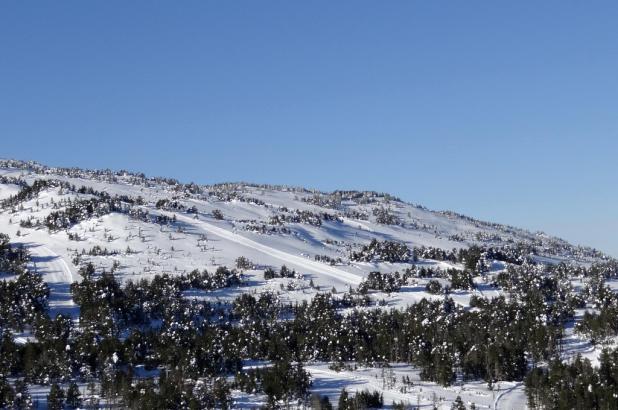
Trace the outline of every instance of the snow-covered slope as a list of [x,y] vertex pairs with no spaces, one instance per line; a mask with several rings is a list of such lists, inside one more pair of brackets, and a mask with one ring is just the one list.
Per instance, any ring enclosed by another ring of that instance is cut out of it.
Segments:
[[[221,265],[233,266],[236,257],[245,256],[259,266],[280,266],[284,264],[313,279],[316,284],[339,287],[357,284],[369,272],[375,270],[389,271],[406,267],[378,262],[350,262],[349,253],[374,239],[403,242],[410,247],[465,248],[473,244],[499,247],[525,244],[534,249],[535,255],[553,261],[588,263],[601,259],[603,255],[591,249],[572,246],[560,239],[507,226],[483,222],[450,212],[437,212],[401,201],[388,195],[371,192],[350,192],[322,193],[305,189],[276,186],[260,186],[240,183],[209,186],[184,185],[171,180],[152,178],[121,172],[50,168],[30,163],[6,161],[0,163],[0,174],[6,183],[0,184],[0,199],[17,194],[20,184],[31,184],[40,178],[70,184],[71,190],[55,184],[0,214],[0,229],[14,237],[20,231],[22,241],[46,247],[66,261],[72,274],[76,274],[75,256],[99,246],[112,255],[96,256],[85,255],[80,261],[88,260],[109,270],[116,260],[120,265],[116,273],[125,277],[148,276],[163,273],[185,272]],[[97,197],[89,193],[75,192],[83,187],[133,200],[141,197],[141,203],[131,205],[131,212],[148,214],[148,218],[136,218],[128,212],[112,212],[90,218],[86,217],[62,230],[50,231],[43,226],[46,217],[63,207],[64,202]],[[152,223],[159,216],[176,218],[174,223]],[[339,262],[333,265],[315,260],[323,255]],[[27,220],[32,220],[34,228],[25,228]],[[76,234],[80,240],[69,240],[69,234]],[[223,215],[221,220],[213,216],[218,210]]]
[[[572,245],[561,239],[508,226],[480,221],[451,212],[439,212],[402,201],[387,194],[371,192],[341,191],[326,193],[303,188],[236,183],[202,186],[125,172],[51,168],[39,164],[8,160],[0,162],[0,231],[30,249],[32,268],[42,274],[50,289],[50,312],[70,315],[77,323],[80,311],[71,298],[70,283],[81,280],[79,268],[90,262],[100,271],[111,271],[122,281],[150,278],[160,274],[181,275],[196,269],[214,271],[220,266],[239,267],[245,276],[245,286],[205,292],[189,292],[186,296],[202,299],[231,299],[243,292],[277,292],[284,301],[310,300],[317,292],[344,291],[359,286],[371,272],[400,272],[417,268],[464,269],[461,260],[435,255],[479,245],[484,249],[495,249],[512,257],[551,264],[589,265],[609,259],[596,250]],[[456,388],[442,388],[434,384],[419,385],[408,394],[395,383],[390,389],[378,386],[388,398],[435,405],[435,394],[447,398],[445,406],[458,395],[491,408],[501,402],[522,405],[524,398],[521,384],[511,383],[490,391],[479,383],[461,384]],[[426,290],[429,279],[414,277],[397,292],[377,292],[373,295],[391,307],[403,307],[422,300],[443,298]],[[341,379],[338,385],[377,385],[370,370],[358,373],[334,372],[322,363],[307,367],[317,386],[328,387],[334,377]],[[489,297],[499,295],[501,290],[487,285],[487,278],[476,276],[473,289],[454,291],[450,295],[457,304],[467,307],[473,295]],[[388,258],[373,249],[372,244],[401,244],[410,252],[404,257]],[[283,265],[298,272],[292,277],[265,278],[266,268],[277,270]],[[487,271],[496,273],[505,270],[505,262],[493,258],[487,253],[484,264]],[[582,352],[590,347],[573,335],[573,342]],[[239,264],[238,257],[247,258],[249,265]]]

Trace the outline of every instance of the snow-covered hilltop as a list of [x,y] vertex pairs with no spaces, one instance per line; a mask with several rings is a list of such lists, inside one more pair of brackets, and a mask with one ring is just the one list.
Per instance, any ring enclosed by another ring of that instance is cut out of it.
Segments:
[[[13,249],[27,249],[30,258],[23,262],[29,271],[39,274],[49,289],[47,314],[53,318],[60,314],[73,320],[76,334],[66,333],[67,350],[92,326],[99,337],[109,331],[111,336],[126,344],[129,332],[145,328],[144,316],[174,342],[184,340],[176,320],[169,319],[164,311],[156,314],[140,305],[141,319],[125,317],[129,304],[117,311],[122,320],[110,313],[112,328],[98,329],[96,299],[99,290],[103,301],[110,297],[102,281],[112,281],[120,294],[141,281],[143,287],[172,286],[180,299],[160,303],[220,306],[219,318],[234,328],[265,319],[273,302],[278,312],[263,328],[302,317],[299,303],[305,301],[320,312],[332,310],[343,323],[358,314],[377,314],[393,307],[415,318],[405,326],[419,326],[419,335],[377,333],[364,341],[371,346],[373,337],[388,337],[396,342],[381,354],[386,341],[373,347],[338,348],[342,334],[323,351],[318,341],[298,351],[299,341],[287,347],[294,360],[280,363],[277,353],[240,347],[234,357],[241,362],[238,369],[228,363],[217,371],[202,363],[209,371],[194,370],[199,353],[189,357],[185,376],[194,390],[210,376],[228,378],[232,405],[238,407],[303,403],[303,397],[319,408],[326,408],[325,399],[340,400],[342,386],[351,393],[369,390],[355,398],[370,404],[376,391],[385,404],[451,406],[457,397],[478,407],[522,407],[526,402],[522,383],[528,367],[560,356],[565,362],[582,353],[598,364],[601,349],[588,341],[600,337],[593,318],[580,325],[587,307],[598,313],[615,299],[602,293],[617,274],[616,261],[593,249],[577,246],[548,235],[476,220],[453,212],[436,212],[383,193],[350,191],[321,192],[295,187],[231,183],[205,186],[122,171],[53,168],[31,162],[0,160],[0,232],[8,235]],[[530,320],[538,325],[539,341],[527,335],[511,351],[489,336],[478,345],[451,346],[465,331],[459,328],[447,339],[449,347],[438,345],[439,336],[421,340],[431,327],[440,328],[441,317],[472,323],[493,321],[476,316],[495,310],[514,313],[512,318],[492,325],[499,329],[517,324],[508,334],[530,328],[518,309],[536,313]],[[104,365],[90,363],[89,377],[98,380],[90,395],[103,403],[127,405],[128,396],[107,397],[99,385],[103,365],[122,373],[129,367],[146,381],[168,368],[161,352],[146,360],[137,359],[126,346],[124,354],[113,351]],[[312,382],[307,392],[272,393],[252,368],[265,368],[293,372],[284,366],[301,361],[305,364],[295,375],[301,386],[305,372]],[[0,331],[11,333],[16,346],[40,341],[31,315],[14,313],[23,324],[0,327]],[[36,373],[26,378],[46,398],[49,382],[66,383],[70,378],[86,383],[82,368],[52,378]],[[1,278],[8,284],[24,275],[17,263],[4,268]],[[265,306],[255,318],[240,307],[249,296]],[[604,342],[611,341],[613,330],[602,332]],[[518,362],[513,368],[497,364],[511,360]],[[466,359],[475,352],[485,352],[478,359]],[[203,311],[190,320],[207,320]],[[409,337],[409,345],[401,346],[396,341]],[[527,298],[540,289],[540,299]],[[224,403],[213,399],[215,408]],[[563,302],[566,307],[552,310]]]
[[[432,248],[451,250],[477,245],[504,250],[522,258],[529,257],[555,262],[591,263],[607,258],[593,249],[573,246],[561,239],[508,226],[480,221],[451,212],[435,212],[420,206],[403,202],[391,195],[372,192],[342,191],[326,193],[293,187],[229,183],[206,186],[183,184],[171,179],[146,177],[142,174],[47,167],[32,162],[2,161],[0,165],[0,198],[7,199],[17,194],[21,187],[45,180],[45,186],[37,186],[23,198],[17,198],[0,217],[1,228],[13,237],[18,231],[26,238],[51,248],[66,260],[85,259],[109,270],[114,260],[120,262],[119,275],[150,275],[188,271],[220,265],[232,266],[237,257],[243,256],[260,265],[288,265],[324,284],[344,285],[355,284],[372,270],[392,270],[394,266],[381,264],[380,257],[358,263],[350,259],[350,254],[373,240],[401,242],[414,249],[418,258],[431,259]],[[80,258],[82,249],[96,255]]]

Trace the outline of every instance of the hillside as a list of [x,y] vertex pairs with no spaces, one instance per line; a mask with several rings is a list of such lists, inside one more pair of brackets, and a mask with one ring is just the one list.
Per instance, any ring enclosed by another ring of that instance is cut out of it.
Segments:
[[[318,409],[326,398],[337,405],[344,387],[350,395],[367,389],[382,396],[384,405],[451,407],[457,396],[478,408],[522,408],[532,396],[541,404],[544,391],[523,388],[535,368],[553,371],[552,360],[570,364],[579,353],[594,365],[603,364],[602,346],[613,346],[617,328],[604,326],[618,316],[613,290],[618,272],[616,261],[594,249],[572,245],[559,238],[411,204],[385,193],[349,191],[322,192],[298,187],[227,183],[206,186],[122,171],[53,168],[30,162],[0,160],[0,232],[11,238],[5,249],[28,251],[23,263],[6,264],[0,273],[4,283],[18,282],[26,271],[40,276],[49,293],[35,313],[3,313],[2,335],[9,335],[21,361],[5,368],[9,385],[27,379],[31,395],[45,405],[52,384],[68,387],[71,379],[82,389],[82,398],[116,406],[143,406],[150,399],[128,388],[106,386],[105,377],[126,381],[127,371],[153,395],[162,394],[160,374],[167,372],[180,379],[179,398],[186,387],[199,407],[249,407],[311,404]],[[68,350],[59,354],[71,363],[54,377],[33,365],[25,366],[24,349],[41,344],[40,312],[54,319],[59,313],[70,322],[62,339]],[[287,379],[298,381],[297,391],[273,382],[279,369]],[[94,337],[102,353],[94,353],[80,345],[80,338]],[[336,329],[331,321],[313,329],[327,311],[334,322],[347,323],[347,330]],[[78,365],[71,351],[94,357]],[[149,336],[170,342],[163,347],[146,341]],[[169,352],[170,344],[183,346],[180,352]],[[197,389],[210,398],[197,399]],[[238,342],[226,339],[237,331]],[[135,353],[148,344],[147,352]],[[478,343],[469,342],[478,333]],[[337,338],[321,343],[335,333]]]

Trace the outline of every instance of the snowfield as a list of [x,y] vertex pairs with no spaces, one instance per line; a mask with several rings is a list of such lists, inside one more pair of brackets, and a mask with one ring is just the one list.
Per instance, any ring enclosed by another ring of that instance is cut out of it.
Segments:
[[[72,299],[71,284],[82,281],[79,268],[90,261],[98,270],[112,271],[123,282],[165,274],[174,275],[187,274],[195,269],[213,272],[220,266],[236,267],[238,257],[246,257],[253,266],[243,269],[244,286],[210,291],[186,291],[185,297],[201,300],[230,300],[243,293],[278,293],[284,302],[309,301],[320,292],[344,292],[358,287],[372,272],[401,273],[412,268],[449,269],[464,270],[462,263],[424,257],[392,262],[378,258],[352,261],[351,254],[376,240],[402,243],[411,248],[465,249],[473,245],[500,247],[523,243],[538,249],[535,260],[554,264],[562,262],[583,266],[605,260],[603,255],[592,249],[573,246],[560,239],[507,226],[483,222],[449,212],[438,212],[377,193],[329,194],[300,188],[235,184],[198,187],[192,192],[166,180],[137,177],[133,174],[64,170],[8,161],[0,170],[0,175],[8,182],[0,184],[0,201],[14,196],[21,190],[16,180],[29,185],[38,180],[60,181],[75,186],[76,190],[50,187],[0,213],[0,231],[27,248],[31,255],[30,270],[40,274],[50,289],[49,306],[52,317],[61,314],[69,317],[79,326],[80,309]],[[498,381],[490,391],[486,383],[459,380],[447,387],[421,380],[418,369],[406,363],[392,363],[389,368],[355,366],[339,371],[332,370],[327,363],[315,362],[305,366],[312,379],[312,391],[327,396],[336,404],[342,386],[351,392],[369,389],[381,392],[388,407],[395,401],[424,408],[448,409],[457,396],[480,409],[523,409],[527,404],[522,382]],[[50,230],[43,224],[47,217],[75,201],[97,198],[93,191],[139,200],[132,204],[130,212],[111,212],[81,219],[62,229]],[[396,292],[372,291],[371,297],[389,308],[401,309],[425,299],[441,301],[444,296],[427,291],[430,278],[413,278]],[[454,289],[450,295],[457,304],[469,309],[472,296],[491,297],[506,295],[488,281],[506,270],[508,263],[490,259],[486,275],[473,277],[474,289]],[[572,325],[566,329],[564,358],[569,361],[580,352],[597,364],[600,350],[574,332]],[[297,277],[267,279],[264,272],[269,267],[277,270],[283,265],[296,271]],[[235,392],[237,407],[260,405],[262,399]],[[47,390],[40,386],[38,399],[44,404]],[[27,332],[16,339],[23,344],[32,337]],[[409,386],[400,381],[406,376],[412,380]],[[574,279],[575,286],[583,286],[583,279]],[[439,278],[441,285],[449,285],[447,280]],[[149,217],[136,217],[138,212]]]

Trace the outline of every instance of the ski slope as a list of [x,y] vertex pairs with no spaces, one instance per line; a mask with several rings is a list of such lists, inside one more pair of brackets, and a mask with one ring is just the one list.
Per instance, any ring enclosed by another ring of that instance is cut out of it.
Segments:
[[321,275],[325,275],[352,285],[357,285],[361,283],[362,277],[334,267],[298,256],[267,246],[215,225],[206,221],[198,220],[182,215],[176,217],[182,220],[189,224],[195,225],[201,228],[205,231],[219,237],[257,251],[275,258],[282,262],[300,267],[304,269]]
[[77,275],[73,274],[70,268],[64,259],[46,246],[37,244],[31,244],[28,248],[31,255],[31,262],[35,271],[39,273],[43,276],[43,280],[48,284],[50,290],[49,305],[51,318],[60,314],[71,317],[76,322],[79,318],[79,309],[71,297],[70,284],[77,280]]

